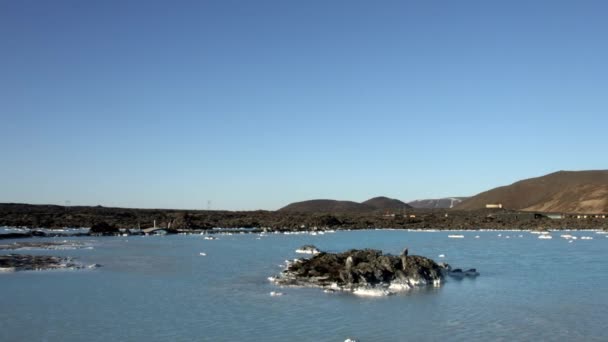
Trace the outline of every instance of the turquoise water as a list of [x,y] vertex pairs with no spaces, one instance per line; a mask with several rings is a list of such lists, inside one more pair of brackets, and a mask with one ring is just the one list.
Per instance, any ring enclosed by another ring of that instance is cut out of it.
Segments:
[[[91,270],[22,272],[0,275],[0,341],[343,341],[348,337],[363,341],[452,340],[552,340],[557,341],[586,340],[606,340],[604,320],[608,315],[608,266],[608,238],[593,232],[569,232],[576,236],[593,236],[593,240],[579,240],[569,243],[554,232],[552,240],[542,240],[527,232],[463,232],[465,239],[449,239],[446,232],[375,231],[371,230],[319,235],[270,235],[260,238],[253,234],[222,236],[213,241],[203,240],[202,236],[71,238],[92,244],[93,249],[19,252],[72,256],[85,263],[99,263],[104,267]],[[423,255],[464,268],[476,267],[481,274],[477,279],[449,280],[441,287],[417,290],[401,295],[378,298],[362,298],[347,294],[327,294],[318,289],[302,288],[278,288],[268,282],[267,277],[280,272],[283,260],[298,257],[294,250],[304,244],[313,244],[323,250],[340,251],[352,248],[376,248],[395,255],[407,246],[411,254]],[[270,291],[281,291],[285,296],[271,297]]]

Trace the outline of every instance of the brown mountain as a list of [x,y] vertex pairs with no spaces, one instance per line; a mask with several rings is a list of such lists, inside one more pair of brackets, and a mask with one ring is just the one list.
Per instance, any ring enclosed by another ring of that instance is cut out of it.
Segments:
[[326,199],[318,199],[316,200],[311,200],[292,203],[278,210],[280,211],[287,212],[365,212],[372,211],[374,208],[356,202],[348,201],[341,201]]
[[362,204],[378,209],[384,210],[397,209],[411,208],[411,206],[399,200],[395,199],[388,198],[388,197],[381,196],[379,197],[375,197],[366,201],[362,202]]
[[593,214],[598,213],[608,213],[608,170],[596,170],[592,171],[560,171],[540,177],[523,180],[507,186],[500,187],[481,193],[462,202],[456,209],[470,210],[484,208],[486,204],[501,203],[505,209],[546,212],[583,213]]
[[409,208],[411,207],[403,202],[385,197],[376,197],[361,203],[350,201],[341,201],[325,199],[310,200],[306,201],[292,203],[278,210],[280,211],[287,212],[340,212],[363,213],[370,212],[376,210],[387,210]]

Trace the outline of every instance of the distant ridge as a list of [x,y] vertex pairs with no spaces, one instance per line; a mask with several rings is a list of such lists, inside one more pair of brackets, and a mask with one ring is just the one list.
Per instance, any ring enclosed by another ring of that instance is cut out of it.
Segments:
[[408,202],[408,204],[414,208],[429,209],[444,209],[453,208],[459,204],[468,197],[447,197],[449,198],[429,199],[425,199]]
[[366,201],[362,202],[362,204],[372,207],[376,209],[386,210],[391,209],[398,209],[411,208],[411,206],[406,203],[396,199],[392,199],[384,196],[378,196],[380,197],[375,197]]
[[304,213],[317,212],[337,212],[364,213],[379,210],[391,210],[407,208],[412,208],[407,204],[398,200],[385,197],[376,197],[360,203],[351,201],[342,201],[326,199],[318,199],[292,203],[278,210],[282,212],[300,212]]
[[484,208],[486,204],[502,204],[504,208],[509,209],[527,211],[575,213],[586,213],[591,214],[608,213],[608,170],[596,170],[592,171],[560,171],[543,176],[519,181],[510,185],[500,187],[481,193],[466,200],[456,207],[457,209],[470,210]]

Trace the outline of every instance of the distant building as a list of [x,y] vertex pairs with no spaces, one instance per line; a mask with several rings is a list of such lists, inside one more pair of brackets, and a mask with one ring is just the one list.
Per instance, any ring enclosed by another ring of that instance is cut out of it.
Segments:
[[502,209],[503,207],[504,206],[500,203],[496,203],[498,204],[487,204],[486,203],[485,208],[490,209]]

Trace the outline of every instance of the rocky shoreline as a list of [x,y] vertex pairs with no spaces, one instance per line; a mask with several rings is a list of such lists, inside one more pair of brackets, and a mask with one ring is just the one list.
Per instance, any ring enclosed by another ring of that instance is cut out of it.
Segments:
[[[305,213],[274,211],[231,211],[140,209],[93,207],[68,207],[48,205],[8,204],[0,204],[0,226],[47,228],[51,229],[69,227],[93,227],[97,225],[101,228],[100,235],[121,235],[120,229],[149,229],[155,227],[162,227],[169,233],[183,231],[209,231],[214,228],[246,228],[256,230],[279,231],[301,231],[339,229],[364,229],[375,228],[452,230],[509,229],[531,230],[554,229],[608,229],[608,218],[603,218],[592,215],[568,216],[561,219],[552,219],[541,213],[520,212],[501,209],[487,209],[471,211],[444,209],[413,209],[364,213]],[[15,233],[15,238],[26,236]]]
[[439,264],[431,259],[422,256],[408,255],[407,249],[399,256],[384,254],[380,251],[371,249],[359,250],[354,249],[340,253],[319,252],[309,259],[296,259],[287,263],[286,268],[282,273],[276,276],[269,277],[270,281],[279,286],[298,286],[323,288],[326,292],[339,291],[349,292],[356,295],[373,296],[389,295],[423,286],[440,286],[446,276],[467,276],[474,277],[480,274],[475,270],[464,271],[460,270],[453,270],[448,264]]

